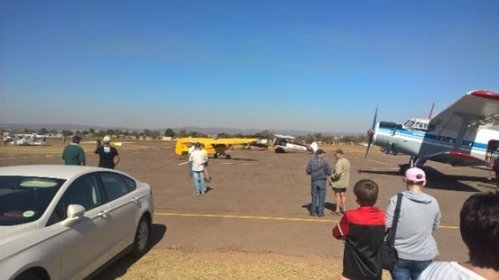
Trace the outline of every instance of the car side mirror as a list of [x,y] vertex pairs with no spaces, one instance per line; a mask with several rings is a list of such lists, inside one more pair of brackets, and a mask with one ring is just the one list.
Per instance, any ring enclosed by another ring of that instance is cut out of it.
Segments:
[[84,215],[85,209],[84,207],[78,204],[70,204],[67,209],[67,217],[63,222],[62,220],[62,225],[67,227],[71,226],[77,222]]

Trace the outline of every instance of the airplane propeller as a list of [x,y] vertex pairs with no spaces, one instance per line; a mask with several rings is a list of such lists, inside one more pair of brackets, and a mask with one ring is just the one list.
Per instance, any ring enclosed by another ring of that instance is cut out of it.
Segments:
[[368,143],[366,151],[365,158],[367,158],[368,153],[373,140],[375,127],[376,126],[377,114],[378,109],[377,106],[375,112],[371,129],[370,128],[367,132],[367,134],[369,137]]

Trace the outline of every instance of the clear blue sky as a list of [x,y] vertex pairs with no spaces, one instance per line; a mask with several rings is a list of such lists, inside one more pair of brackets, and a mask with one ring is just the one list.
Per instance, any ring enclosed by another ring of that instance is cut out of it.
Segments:
[[469,90],[480,88],[499,92],[499,0],[403,1],[350,1],[302,1],[184,0],[138,1],[84,0],[76,1],[0,0],[0,123],[64,123],[135,128],[163,128],[185,126],[267,129],[302,129],[323,132],[365,132],[371,125],[375,107],[379,107],[379,119],[402,122],[411,117],[426,117],[434,101],[438,112]]

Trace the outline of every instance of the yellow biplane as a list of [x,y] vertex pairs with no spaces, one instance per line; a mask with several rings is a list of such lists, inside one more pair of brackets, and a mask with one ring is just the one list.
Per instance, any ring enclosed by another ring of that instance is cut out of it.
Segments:
[[235,145],[245,145],[254,142],[258,139],[254,138],[217,138],[219,139],[211,138],[200,138],[186,137],[177,139],[175,147],[175,152],[179,157],[183,157],[188,155],[190,147],[198,142],[202,144],[207,152],[208,156],[216,158],[220,156],[224,156],[225,158],[230,159],[230,154],[227,153],[227,149],[228,149]]

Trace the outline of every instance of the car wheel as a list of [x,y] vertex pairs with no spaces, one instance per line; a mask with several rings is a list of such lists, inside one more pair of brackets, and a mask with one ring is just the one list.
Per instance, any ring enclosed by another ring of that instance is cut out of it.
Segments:
[[25,271],[15,278],[15,280],[43,280],[43,278],[42,278],[36,274],[29,271]]
[[149,218],[145,216],[143,216],[140,221],[137,227],[134,243],[132,249],[131,254],[136,257],[140,257],[148,251],[150,245],[151,233],[151,223]]

